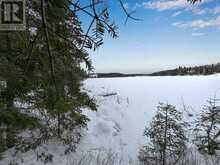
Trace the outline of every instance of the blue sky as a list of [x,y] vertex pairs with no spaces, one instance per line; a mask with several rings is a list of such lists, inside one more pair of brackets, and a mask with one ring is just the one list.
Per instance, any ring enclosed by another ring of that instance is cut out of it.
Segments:
[[119,39],[113,39],[107,36],[106,36],[104,45],[94,52],[90,52],[97,72],[112,72],[135,73],[148,73],[165,69],[174,68],[180,65],[188,66],[215,63],[220,62],[220,56],[219,52],[220,48],[220,1],[216,0],[205,0],[201,3],[193,6],[185,1],[188,0],[123,0],[124,4],[128,11],[136,10],[135,16],[143,19],[143,21],[137,22],[131,20],[124,26],[125,16],[116,1],[111,1],[109,5],[110,6],[113,19],[115,20],[119,27]]

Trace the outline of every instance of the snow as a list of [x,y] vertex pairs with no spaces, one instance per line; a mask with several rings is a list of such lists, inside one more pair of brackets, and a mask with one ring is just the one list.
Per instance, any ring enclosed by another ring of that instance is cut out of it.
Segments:
[[[198,114],[208,99],[216,94],[217,98],[220,93],[220,75],[216,74],[217,75],[205,76],[199,76],[149,77],[137,77],[115,78],[95,78],[84,80],[84,86],[85,90],[89,91],[90,95],[96,98],[98,106],[98,110],[96,113],[85,109],[84,113],[88,115],[91,120],[88,124],[88,129],[84,131],[84,135],[82,139],[77,152],[66,156],[62,154],[63,148],[57,144],[48,144],[48,152],[55,155],[53,164],[65,165],[69,163],[74,165],[75,158],[78,158],[84,154],[93,151],[99,152],[102,151],[107,151],[111,153],[116,153],[125,157],[136,160],[139,149],[146,143],[146,139],[143,136],[144,129],[149,123],[155,114],[157,106],[159,102],[167,102],[176,106],[177,108],[185,113],[185,119],[190,120],[186,113],[192,113],[196,118],[195,114]],[[28,161],[25,164],[40,164],[33,155],[33,153],[27,153],[24,159]],[[7,161],[0,161],[0,165],[5,165]],[[9,152],[7,152],[5,157],[9,157]],[[187,107],[188,112],[185,111],[184,106]]]
[[[138,153],[139,149],[145,144],[146,140],[143,136],[144,129],[149,123],[155,114],[158,103],[163,102],[175,105],[179,110],[184,111],[184,104],[187,108],[187,111],[195,115],[199,113],[206,102],[210,97],[220,94],[220,82],[219,75],[213,75],[209,76],[182,76],[150,77],[140,77],[112,78],[90,79],[85,81],[86,88],[91,90],[92,95],[94,95],[98,101],[99,107],[98,112],[94,113],[86,112],[91,119],[91,121],[88,125],[88,130],[87,134],[82,141],[81,146],[84,150],[88,150],[96,148],[100,148],[117,152],[129,155],[131,157],[135,157]],[[106,97],[101,97],[102,94],[108,93],[112,93],[117,91],[118,95]],[[188,116],[185,114],[186,121]]]

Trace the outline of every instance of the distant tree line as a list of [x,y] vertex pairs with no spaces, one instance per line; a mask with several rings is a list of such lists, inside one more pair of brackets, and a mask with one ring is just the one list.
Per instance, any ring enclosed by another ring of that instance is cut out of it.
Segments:
[[177,68],[169,70],[165,70],[157,72],[155,72],[151,74],[133,74],[115,73],[90,73],[85,77],[94,78],[104,78],[121,77],[127,77],[144,76],[168,76],[185,75],[209,75],[217,73],[220,73],[220,63],[218,63],[216,64],[206,65],[190,67],[180,66]]
[[218,64],[205,65],[201,66],[188,67],[184,67],[180,66],[178,68],[170,70],[166,70],[158,72],[153,73],[152,75],[155,76],[168,76],[185,75],[209,75],[217,73],[220,73],[220,63],[216,63]]

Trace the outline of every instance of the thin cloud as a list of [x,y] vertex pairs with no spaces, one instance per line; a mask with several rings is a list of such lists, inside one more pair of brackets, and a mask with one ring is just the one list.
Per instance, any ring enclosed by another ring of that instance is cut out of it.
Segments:
[[[159,11],[170,10],[182,9],[192,6],[189,2],[186,1],[188,0],[161,0],[155,1],[156,0],[148,2],[143,2],[142,4],[144,8],[149,9],[155,9]],[[203,0],[202,2],[197,4],[196,6],[198,6],[205,3],[213,1],[214,0]]]
[[184,22],[180,21],[172,23],[172,27],[173,26],[180,28],[185,28],[186,26]]
[[187,28],[200,29],[207,28],[211,27],[219,29],[220,27],[220,16],[217,17],[213,19],[207,20],[198,19],[200,20],[195,20],[188,22],[176,22],[171,25],[181,28]]
[[204,33],[192,33],[191,35],[194,37],[198,37],[203,36],[206,34]]
[[130,7],[128,3],[124,3],[123,5],[125,9],[129,9]]
[[134,11],[135,10],[138,8],[141,8],[142,6],[142,4],[140,3],[136,3],[133,5],[127,2],[125,2],[124,4],[123,2],[123,7],[124,5],[125,9]]
[[216,14],[219,14],[220,12],[220,6],[218,6],[214,8],[214,12],[212,13]]
[[[198,19],[190,21],[184,22],[186,21],[182,21],[174,22],[172,25],[179,28],[190,28],[195,30],[198,29],[209,28],[213,28],[220,29],[220,16],[217,14],[220,14],[220,6],[217,6],[213,8],[207,8],[209,7],[204,8],[203,9],[201,5],[211,2],[215,1],[213,0],[203,0],[199,3],[193,4],[195,5],[190,4],[187,0],[149,0],[151,1],[143,2],[142,5],[145,9],[150,9],[158,11],[174,11],[172,15],[170,16],[175,17],[176,17],[187,12],[191,13],[193,15],[212,15],[212,16],[216,15],[215,18],[203,19]],[[204,34],[202,34],[192,34],[192,36],[200,36]]]
[[160,11],[166,10],[170,10],[183,8],[188,6],[190,4],[185,0],[169,0],[167,1],[156,1],[144,2],[142,3],[144,7],[144,8],[151,9],[156,9]]
[[191,11],[193,14],[198,15],[203,15],[208,13],[210,11],[207,9],[193,8],[192,7]]
[[173,12],[172,17],[175,17],[183,13],[181,12],[183,11],[178,11],[174,13]]
[[[197,7],[189,7],[184,10],[181,10],[173,13],[172,16],[173,17],[175,17],[185,12],[189,12],[193,14],[194,15],[200,15],[211,14],[209,13],[213,14],[213,9],[211,13],[211,10],[207,8],[203,9],[201,9]],[[219,11],[220,13],[220,10]]]

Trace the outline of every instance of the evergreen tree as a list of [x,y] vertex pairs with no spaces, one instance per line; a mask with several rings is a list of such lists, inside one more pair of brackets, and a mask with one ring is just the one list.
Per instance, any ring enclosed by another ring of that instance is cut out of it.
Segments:
[[[22,32],[0,32],[0,125],[2,130],[0,133],[1,142],[0,153],[11,147],[16,146],[17,149],[24,152],[35,148],[42,143],[54,138],[68,145],[67,152],[73,151],[80,138],[80,128],[85,127],[88,120],[87,116],[83,115],[83,109],[87,107],[92,110],[96,110],[95,100],[82,90],[82,81],[86,76],[87,72],[93,70],[92,63],[86,49],[92,49],[94,50],[102,44],[105,32],[108,32],[113,38],[117,38],[117,27],[110,19],[108,11],[109,9],[105,2],[97,0],[86,1],[56,0],[33,0],[27,1],[26,12],[27,30]],[[27,140],[17,134],[26,129],[32,130],[32,138]],[[80,20],[80,14],[85,14],[90,18],[88,28],[82,29],[82,23],[86,20]],[[120,4],[128,18],[135,19],[132,15],[134,12],[128,13],[121,2]],[[86,63],[86,68],[82,68],[82,63]]]
[[200,115],[197,121],[196,122],[196,128],[194,129],[195,133],[195,143],[197,146],[199,151],[206,154],[213,155],[217,153],[215,152],[220,150],[220,139],[219,141],[220,135],[220,106],[217,106],[219,100],[215,98],[214,99],[210,99],[207,106],[204,106],[203,112]]
[[24,62],[24,58],[23,54],[25,49],[24,33],[13,33],[15,34],[7,33],[1,33],[0,37],[1,42],[0,47],[0,71],[1,69],[0,76],[0,121],[1,137],[5,136],[5,133],[7,138],[3,138],[1,142],[1,151],[8,148],[12,147],[14,143],[16,143],[18,139],[15,135],[22,130],[26,128],[32,128],[38,126],[38,119],[21,112],[24,110],[23,107],[18,108],[18,107],[15,103],[19,99],[23,99],[27,93],[32,90],[33,84],[29,81],[27,79],[26,75],[29,75],[32,79],[32,70],[29,70],[25,76],[24,71],[25,67]]
[[182,122],[182,113],[178,111],[175,107],[169,104],[166,104],[160,103],[158,107],[157,108],[157,112],[155,116],[150,124],[150,126],[145,128],[144,134],[150,141],[150,145],[146,146],[141,150],[139,158],[143,161],[147,163],[166,165],[167,164],[171,165],[177,163],[177,162],[185,152],[187,138],[185,136],[184,132],[184,128],[186,124]]

